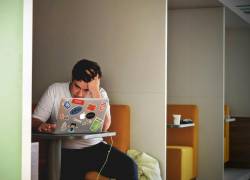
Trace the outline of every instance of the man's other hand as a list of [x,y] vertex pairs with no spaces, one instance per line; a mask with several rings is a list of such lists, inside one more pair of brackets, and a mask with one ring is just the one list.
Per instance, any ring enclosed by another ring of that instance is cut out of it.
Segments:
[[42,124],[38,127],[38,131],[41,132],[51,133],[55,130],[56,126],[56,124],[44,123],[40,123]]

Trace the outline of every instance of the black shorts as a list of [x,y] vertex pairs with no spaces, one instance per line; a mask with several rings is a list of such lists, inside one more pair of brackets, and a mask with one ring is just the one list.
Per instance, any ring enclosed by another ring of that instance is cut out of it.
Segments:
[[[83,180],[86,173],[90,171],[94,171],[99,172],[105,161],[109,150],[110,150],[110,145],[102,142],[96,145],[82,149],[62,149],[61,172],[61,180]],[[113,147],[112,146],[107,162],[102,171],[101,175],[111,178],[114,178],[118,180],[138,180],[138,175],[137,166],[133,160],[128,156],[124,153]]]

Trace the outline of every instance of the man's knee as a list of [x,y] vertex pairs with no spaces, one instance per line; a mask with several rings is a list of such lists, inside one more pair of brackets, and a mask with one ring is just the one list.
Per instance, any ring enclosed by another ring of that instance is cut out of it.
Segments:
[[133,175],[134,176],[138,176],[138,169],[137,165],[133,159],[128,156],[127,160],[126,161],[126,167],[128,171],[128,173]]
[[98,178],[98,172],[94,171],[93,171],[86,173],[86,174],[84,178],[84,180],[98,180],[96,179],[101,180],[111,180],[109,178],[101,175],[100,174]]

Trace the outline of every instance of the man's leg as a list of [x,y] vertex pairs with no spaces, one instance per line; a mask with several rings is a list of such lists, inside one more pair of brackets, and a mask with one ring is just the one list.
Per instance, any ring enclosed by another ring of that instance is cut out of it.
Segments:
[[[98,172],[94,171],[90,171],[92,172],[89,172],[85,175],[84,180],[97,180],[98,174]],[[110,180],[110,178],[100,175],[99,176],[98,180]]]
[[69,180],[73,179],[80,180],[79,177],[80,176],[81,178],[80,171],[80,166],[78,160],[77,162],[77,158],[79,154],[77,150],[63,149],[62,150],[61,167],[61,176],[60,180]]
[[[138,180],[138,173],[137,166],[133,160],[128,156],[114,147],[112,147],[107,161],[101,173],[104,176],[117,179],[120,180]],[[101,143],[99,149],[100,151],[105,152],[106,152],[106,154],[102,160],[101,166],[102,166],[104,162],[107,155],[108,150],[110,149],[110,145],[108,144]]]
[[137,166],[133,160],[128,156],[117,149],[113,147],[112,148],[109,154],[109,156],[105,165],[104,164],[110,149],[110,144],[101,143],[81,150],[62,150],[62,161],[61,180],[69,180],[73,179],[76,180],[84,178],[88,172],[94,171],[98,174],[99,173],[103,176],[110,178],[114,178],[118,180],[138,180]]

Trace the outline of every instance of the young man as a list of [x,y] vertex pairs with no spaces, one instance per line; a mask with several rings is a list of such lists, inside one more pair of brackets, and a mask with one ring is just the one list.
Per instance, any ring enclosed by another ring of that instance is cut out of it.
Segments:
[[[71,82],[57,83],[52,84],[42,96],[32,116],[32,128],[41,132],[52,132],[55,128],[55,124],[46,122],[49,120],[55,121],[58,113],[61,99],[66,97],[81,98],[108,98],[106,91],[102,88],[100,88],[100,81],[102,74],[100,67],[97,63],[89,60],[83,59],[76,63],[72,71],[72,78]],[[82,180],[88,172],[94,171],[99,172],[106,158],[110,146],[104,142],[102,138],[92,138],[94,139],[82,140],[64,140],[62,146],[61,180]],[[104,176],[117,179],[118,180],[138,180],[137,167],[133,160],[126,155],[113,147],[112,148],[107,163],[101,173]],[[109,129],[111,123],[110,106],[108,106],[104,121],[103,132]]]

